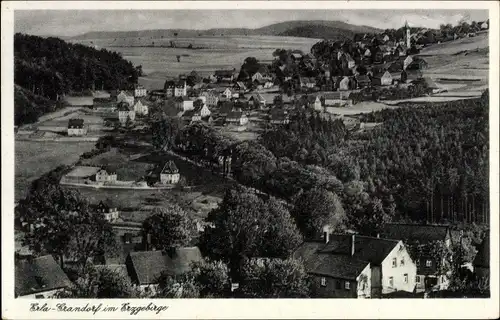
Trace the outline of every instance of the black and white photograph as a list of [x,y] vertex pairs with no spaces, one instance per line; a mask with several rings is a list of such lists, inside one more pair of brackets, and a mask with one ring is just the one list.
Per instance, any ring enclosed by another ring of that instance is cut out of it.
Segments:
[[11,103],[2,107],[11,109],[13,163],[7,169],[2,146],[2,172],[10,170],[14,180],[10,199],[4,198],[4,181],[2,177],[2,199],[8,201],[12,248],[3,246],[12,262],[13,301],[28,299],[39,304],[65,301],[68,309],[74,299],[127,299],[132,305],[144,299],[252,299],[283,299],[380,300],[492,299],[493,278],[498,281],[498,203],[490,188],[499,178],[489,170],[498,163],[498,141],[490,145],[491,129],[498,135],[498,123],[490,123],[490,49],[499,43],[492,43],[490,21],[499,17],[487,8],[395,8],[325,8],[295,9],[291,3],[285,8],[190,7],[132,8],[121,8],[47,8],[13,10],[12,57],[1,57],[11,61]]

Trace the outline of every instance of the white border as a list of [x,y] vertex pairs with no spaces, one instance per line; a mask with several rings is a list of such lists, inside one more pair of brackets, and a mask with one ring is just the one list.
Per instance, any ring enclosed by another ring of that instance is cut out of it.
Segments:
[[[234,319],[239,318],[262,318],[267,319],[290,318],[406,318],[410,319],[439,318],[447,319],[458,318],[497,318],[499,314],[498,270],[499,262],[498,232],[499,222],[498,208],[499,190],[499,130],[498,126],[499,52],[499,3],[494,1],[443,2],[431,1],[408,2],[376,1],[334,2],[312,1],[305,2],[263,1],[232,2],[228,1],[161,2],[119,2],[115,1],[65,2],[54,1],[26,2],[2,2],[1,38],[2,42],[2,82],[1,134],[2,138],[2,248],[2,318],[73,319],[95,318],[105,319],[106,314],[100,313],[95,315],[82,313],[73,314],[52,312],[34,314],[28,311],[30,300],[13,299],[14,285],[13,279],[14,272],[12,251],[7,248],[14,248],[13,225],[14,171],[13,102],[13,10],[34,9],[215,9],[315,9],[320,10],[333,9],[384,9],[388,10],[403,9],[490,9],[490,15],[490,100],[490,166],[491,238],[491,299],[419,299],[361,300],[318,299],[242,300],[203,299],[197,300],[128,300],[135,304],[145,304],[152,302],[161,305],[168,305],[169,309],[161,314],[143,313],[130,318],[177,319],[214,318]],[[95,300],[65,300],[72,305],[98,302]],[[126,318],[127,314],[117,312],[106,316],[109,319]],[[118,305],[126,300],[99,300],[107,305]],[[62,301],[48,301],[54,304]]]

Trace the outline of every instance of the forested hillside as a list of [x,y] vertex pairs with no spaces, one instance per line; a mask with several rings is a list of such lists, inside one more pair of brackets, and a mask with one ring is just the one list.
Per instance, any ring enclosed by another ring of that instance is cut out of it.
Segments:
[[[103,49],[99,50],[79,44],[71,44],[57,38],[49,38],[20,34],[15,34],[14,39],[14,83],[35,95],[55,101],[59,95],[68,93],[73,91],[80,92],[94,87],[98,89],[129,89],[136,83],[141,70],[133,66],[132,63],[122,58],[120,54]],[[30,95],[23,95],[31,103],[24,103],[17,99],[21,97],[21,92],[17,92],[15,103],[16,118],[20,124],[25,123],[37,118],[40,114],[40,110],[45,110],[41,105],[38,110],[31,104],[38,105],[37,101],[30,99]],[[32,105],[28,110],[24,109],[26,105]]]

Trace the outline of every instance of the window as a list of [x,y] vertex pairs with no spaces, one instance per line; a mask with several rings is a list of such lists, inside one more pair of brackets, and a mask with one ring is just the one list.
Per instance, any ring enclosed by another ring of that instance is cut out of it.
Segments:
[[321,280],[321,286],[325,287],[326,285],[326,278],[322,277]]
[[417,275],[416,278],[416,283],[419,284],[421,283],[421,277]]
[[350,282],[349,281],[345,281],[345,286],[344,286],[346,290],[349,290],[350,288]]
[[404,266],[405,265],[405,261],[404,258],[405,257],[401,258],[400,263],[401,266]]
[[393,268],[397,267],[397,260],[398,259],[394,258],[392,260],[392,266]]
[[426,267],[431,267],[432,265],[432,261],[430,260],[426,260]]
[[407,283],[408,283],[408,274],[404,274],[404,282]]
[[394,285],[394,281],[393,277],[389,277],[389,287],[393,287]]

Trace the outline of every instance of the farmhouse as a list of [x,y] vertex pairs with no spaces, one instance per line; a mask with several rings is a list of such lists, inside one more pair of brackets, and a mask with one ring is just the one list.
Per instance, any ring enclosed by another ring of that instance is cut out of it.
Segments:
[[164,90],[166,98],[171,97],[179,97],[186,96],[187,94],[187,86],[186,81],[182,80],[176,81],[171,80],[167,80],[164,85]]
[[235,69],[231,70],[216,70],[214,74],[215,77],[219,83],[224,82],[228,83],[229,82],[233,82],[234,78]]
[[241,93],[244,93],[247,89],[246,85],[243,82],[239,81],[235,83],[233,87],[234,90]]
[[118,115],[119,120],[122,125],[126,124],[128,119],[130,119],[130,121],[134,121],[135,119],[135,112],[132,106],[126,102],[120,102],[117,107]]
[[252,81],[256,81],[256,80],[262,83],[272,80],[271,76],[267,73],[264,72],[262,73],[258,71],[251,77]]
[[248,123],[248,119],[246,115],[243,112],[239,111],[231,111],[227,116],[225,121],[231,124],[236,124],[241,126],[246,124]]
[[134,105],[134,110],[137,115],[143,115],[143,116],[147,115],[149,110],[148,111],[148,106],[143,104],[142,103],[139,99]]
[[175,184],[179,182],[180,178],[180,174],[178,169],[174,162],[170,160],[164,166],[160,173],[160,182],[163,184]]
[[96,212],[99,213],[103,214],[105,219],[109,222],[115,222],[119,217],[119,212],[117,207],[113,205],[110,201],[105,201],[107,202],[100,201],[98,205],[95,208]]
[[126,265],[128,273],[133,283],[139,287],[144,292],[155,292],[157,288],[157,280],[162,273],[174,276],[182,274],[190,270],[190,265],[194,262],[199,262],[203,260],[202,256],[198,247],[183,247],[171,249],[167,252],[161,251],[153,251],[131,252],[126,259]]
[[252,103],[257,107],[263,107],[266,105],[266,101],[264,97],[259,93],[255,93],[253,94],[252,94],[248,101],[251,103]]
[[343,106],[352,104],[350,99],[349,101],[349,92],[341,91],[337,91],[335,92],[325,93],[324,96],[324,105],[327,106],[331,106],[338,105]]
[[71,107],[92,107],[94,103],[93,98],[93,96],[65,96],[63,101]]
[[41,299],[54,297],[53,296],[57,293],[71,286],[71,282],[60,266],[51,255],[46,255],[35,258],[31,257],[21,259],[19,258],[15,258],[15,297],[20,298]]
[[175,103],[177,110],[184,112],[188,111],[189,110],[193,110],[194,108],[194,101],[192,100],[186,96],[182,96],[177,98]]
[[293,256],[304,260],[307,273],[312,276],[315,289],[317,297],[332,298],[377,298],[384,294],[396,291],[412,292],[415,286],[416,266],[412,261],[402,241],[355,235],[331,235],[325,231],[324,241],[311,241],[305,242],[294,252]]
[[449,227],[442,225],[426,225],[389,223],[385,225],[380,234],[381,236],[392,239],[402,239],[407,243],[418,242],[424,252],[416,262],[417,269],[416,278],[416,292],[425,291],[429,289],[436,289],[443,290],[448,287],[448,279],[446,274],[440,274],[438,267],[438,262],[435,257],[430,253],[426,253],[431,245],[441,240],[447,247],[451,246],[452,239]]
[[422,70],[427,69],[428,65],[428,64],[424,59],[415,57],[411,63],[405,68],[408,70]]
[[84,125],[84,120],[82,119],[70,119],[68,122],[68,126],[67,130],[68,136],[83,136],[87,134],[87,129]]
[[186,111],[182,116],[183,120],[189,123],[199,121],[206,119],[210,117],[211,113],[207,106],[206,105],[202,105],[190,110]]
[[134,89],[134,97],[145,97],[147,95],[147,91],[146,88],[140,85],[136,85]]
[[101,168],[95,175],[95,181],[98,182],[116,182],[117,180],[117,175],[116,170],[110,167],[106,168]]
[[117,96],[117,101],[120,105],[121,102],[125,102],[126,103],[130,106],[133,106],[135,101],[133,96],[129,95],[127,92],[123,91],[121,91]]
[[370,78],[366,75],[359,75],[355,77],[355,79],[357,83],[358,88],[362,89],[363,88],[369,87],[371,84]]
[[209,90],[204,92],[200,94],[206,98],[206,104],[210,107],[214,107],[218,105],[219,100],[219,96],[217,92],[213,90]]
[[392,76],[388,71],[384,71],[386,72],[375,74],[372,79],[372,83],[373,85],[384,86],[390,86],[392,83]]

